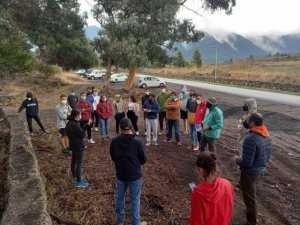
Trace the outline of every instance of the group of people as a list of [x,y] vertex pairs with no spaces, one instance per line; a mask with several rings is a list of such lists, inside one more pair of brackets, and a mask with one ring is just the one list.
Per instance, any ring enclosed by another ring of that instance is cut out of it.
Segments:
[[[172,142],[172,134],[174,129],[176,145],[181,146],[180,119],[182,119],[184,129],[182,133],[190,135],[190,144],[189,149],[196,151],[200,150],[196,164],[203,181],[194,188],[192,192],[191,202],[190,225],[229,225],[232,216],[234,197],[234,190],[229,181],[218,176],[216,172],[217,162],[215,141],[220,138],[223,125],[223,112],[219,107],[215,98],[206,98],[183,86],[179,94],[167,91],[166,87],[162,87],[160,93],[156,96],[147,89],[142,99],[142,110],[144,118],[146,141],[146,146],[158,145],[157,139],[159,135],[165,134],[164,144]],[[82,92],[78,98],[73,91],[69,96],[60,95],[60,102],[56,107],[57,125],[60,135],[64,153],[72,153],[71,169],[72,173],[72,184],[76,187],[88,188],[89,184],[82,176],[83,153],[85,147],[84,142],[87,135],[86,141],[91,144],[95,143],[92,137],[92,130],[99,131],[103,142],[110,139],[109,130],[110,118],[114,115],[116,122],[116,131],[119,135],[111,140],[110,147],[110,154],[116,169],[117,202],[116,206],[117,222],[120,225],[124,224],[125,218],[125,193],[129,187],[131,202],[131,216],[133,225],[140,225],[140,202],[142,183],[142,171],[141,166],[146,163],[147,159],[145,148],[141,140],[135,138],[139,133],[138,122],[140,111],[140,106],[135,96],[130,96],[126,107],[121,96],[116,95],[112,105],[104,94],[99,97],[99,91],[94,88],[88,88],[86,92]],[[270,135],[263,123],[263,116],[257,112],[257,107],[255,99],[245,99],[242,109],[247,113],[239,122],[238,128],[239,134],[237,139],[239,154],[232,158],[241,169],[240,185],[247,211],[247,225],[257,225],[256,188],[256,184],[263,173],[269,160],[272,148]],[[32,93],[28,93],[27,98],[22,104],[18,112],[25,108],[30,132],[32,135],[32,118],[36,120],[44,132],[48,132],[41,123],[38,116],[38,104]]]

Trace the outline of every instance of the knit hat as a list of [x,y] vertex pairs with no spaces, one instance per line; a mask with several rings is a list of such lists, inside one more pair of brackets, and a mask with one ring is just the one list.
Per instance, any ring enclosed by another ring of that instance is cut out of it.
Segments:
[[207,103],[208,102],[211,104],[215,106],[216,104],[217,106],[217,101],[215,97],[211,97],[207,99]]
[[27,98],[32,98],[33,96],[32,92],[27,92],[26,97]]
[[120,125],[121,130],[130,130],[132,128],[132,124],[131,120],[127,118],[123,118],[122,120],[121,118]]

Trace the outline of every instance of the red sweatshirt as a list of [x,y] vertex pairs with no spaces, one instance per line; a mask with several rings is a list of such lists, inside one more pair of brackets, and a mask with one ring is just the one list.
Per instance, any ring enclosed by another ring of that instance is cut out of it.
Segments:
[[189,225],[228,225],[232,217],[233,210],[234,196],[234,190],[232,186],[228,180],[218,177],[217,177],[214,183],[208,182],[203,182],[196,186],[192,192],[191,203],[191,209]]
[[207,102],[205,101],[201,101],[203,102],[199,105],[197,105],[195,116],[195,121],[193,122],[197,125],[200,125],[203,121],[204,120],[207,108],[206,106]]
[[92,106],[89,101],[83,100],[85,101],[81,100],[77,102],[76,107],[77,109],[81,111],[81,118],[82,116],[81,120],[84,121],[89,121],[87,120],[91,119],[91,113],[93,110]]
[[102,102],[100,101],[97,106],[96,111],[96,112],[99,117],[99,118],[104,119],[109,119],[112,115],[112,105],[108,102]]

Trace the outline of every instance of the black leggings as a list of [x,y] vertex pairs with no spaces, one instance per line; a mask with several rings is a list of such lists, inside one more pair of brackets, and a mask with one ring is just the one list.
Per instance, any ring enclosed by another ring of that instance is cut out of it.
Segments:
[[139,131],[138,130],[137,122],[138,120],[138,116],[135,116],[137,115],[133,112],[135,111],[130,110],[127,112],[127,116],[131,121],[135,132]]
[[81,172],[83,160],[83,150],[79,151],[72,151],[72,158],[71,167],[72,177],[77,179],[77,182],[80,182],[81,180]]
[[120,125],[120,123],[121,119],[125,118],[125,112],[121,113],[117,113],[115,116],[116,124],[116,133],[119,133]]
[[42,130],[43,131],[45,131],[45,129],[43,125],[40,120],[39,116],[30,117],[32,116],[27,116],[28,127],[31,134],[33,132],[32,123],[32,119],[34,119],[38,124]]
[[[164,112],[159,112],[159,119],[160,131],[163,131],[163,127],[164,119],[166,122],[166,111],[162,111]],[[166,123],[166,129],[167,127],[167,121]]]
[[92,114],[95,122],[94,123],[95,128],[98,128],[99,122],[99,118],[97,112],[96,114],[96,110],[94,110],[94,112]]
[[88,121],[80,121],[80,126],[81,128],[84,132],[87,131],[88,137],[88,139],[91,139],[92,137],[91,133],[92,125],[88,125],[88,123],[87,125]]

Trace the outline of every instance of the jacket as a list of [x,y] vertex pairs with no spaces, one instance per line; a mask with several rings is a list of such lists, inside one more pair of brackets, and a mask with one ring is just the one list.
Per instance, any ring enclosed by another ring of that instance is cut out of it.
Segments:
[[200,103],[202,104],[197,105],[195,117],[195,124],[198,125],[202,124],[203,120],[204,120],[207,109],[206,104],[208,103],[205,100]]
[[144,105],[146,101],[150,100],[149,99],[149,95],[144,94],[144,96],[143,94],[141,101],[142,99],[142,105]]
[[78,101],[79,101],[78,96],[74,95],[69,95],[68,98],[68,105],[73,109],[75,109]]
[[212,108],[207,110],[206,113],[203,123],[203,127],[207,126],[210,128],[209,130],[204,132],[204,134],[206,137],[213,138],[217,139],[220,138],[221,130],[223,127],[223,113],[221,109],[217,106],[212,107]]
[[165,104],[166,112],[166,116],[167,120],[179,120],[180,118],[180,108],[181,102],[177,97],[174,102],[170,99],[167,100]]
[[218,177],[217,177],[214,183],[208,182],[203,182],[196,186],[192,192],[191,203],[191,209],[190,216],[189,225],[228,225],[231,220],[233,212],[234,198],[234,190],[232,186],[228,180]]
[[147,161],[147,157],[144,146],[141,141],[136,139],[133,135],[125,134],[121,134],[121,135],[113,139],[110,146],[110,152],[111,158],[115,164],[116,174],[117,178],[122,181],[127,182],[136,181],[142,177],[142,173],[141,166]]
[[160,107],[160,111],[162,112],[166,111],[165,106],[166,101],[168,100],[170,96],[169,94],[165,92],[161,92],[157,97],[157,101]]
[[94,102],[94,98],[93,94],[87,94],[86,96],[86,100],[91,103],[92,106]]
[[68,104],[64,105],[62,105],[61,103],[57,105],[55,109],[57,120],[57,125],[58,129],[61,129],[66,127],[67,121],[68,116],[71,114],[72,109]]
[[189,92],[187,91],[181,91],[180,97],[181,103],[181,110],[186,111],[187,111],[187,103],[189,99]]
[[100,101],[97,106],[96,112],[99,118],[102,119],[109,119],[112,115],[112,105],[108,102],[102,102]]
[[113,107],[114,113],[115,115],[119,113],[123,113],[125,112],[125,108],[122,100],[118,101],[120,102],[114,101],[113,103]]
[[68,117],[69,121],[66,126],[66,133],[68,137],[69,141],[69,146],[71,150],[76,152],[83,151],[84,149],[84,141],[85,133],[80,126],[79,122],[71,118],[69,118]]
[[249,129],[244,128],[243,123],[244,122],[246,118],[249,113],[256,113],[257,111],[257,104],[255,99],[254,98],[251,98],[243,100],[243,103],[248,107],[248,111],[247,114],[242,117],[238,122],[238,130],[239,132],[237,140],[238,149],[241,153],[242,152],[242,148],[244,140],[246,136],[249,132]]
[[186,109],[188,112],[194,113],[196,112],[197,104],[196,100],[194,100],[191,98],[189,98],[187,102]]
[[37,99],[35,98],[30,99],[32,100],[25,99],[22,103],[18,110],[19,114],[25,107],[26,111],[26,116],[29,117],[37,117],[39,112],[39,108]]
[[146,118],[149,119],[157,119],[157,115],[160,111],[160,108],[158,102],[154,100],[152,103],[150,101],[146,101],[143,106],[143,109],[145,109],[152,110],[146,114]]
[[270,158],[272,150],[272,140],[266,127],[264,126],[257,126],[252,128],[251,128],[249,133],[246,137],[243,144],[242,157],[237,159],[236,162],[240,167],[241,171],[250,176],[257,176],[261,175],[264,171]]
[[93,106],[93,110],[96,111],[97,107],[98,104],[100,100],[100,96],[98,95],[95,96],[94,94],[93,99],[94,99]]
[[77,103],[76,108],[81,111],[82,121],[89,121],[87,120],[91,119],[91,114],[93,110],[92,107],[91,103],[85,100],[81,100]]

